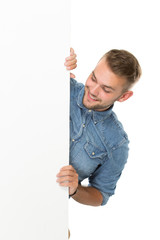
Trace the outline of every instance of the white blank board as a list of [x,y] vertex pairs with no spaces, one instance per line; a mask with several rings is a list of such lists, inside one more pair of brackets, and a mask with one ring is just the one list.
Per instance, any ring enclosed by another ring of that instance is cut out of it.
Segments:
[[67,239],[68,229],[67,223],[68,219],[68,192],[66,188],[61,188],[56,182],[56,175],[61,167],[68,164],[69,118],[69,76],[64,67],[64,58],[69,55],[69,1],[65,0],[56,1],[50,0],[30,0],[26,1],[16,0],[1,0],[0,3],[0,240],[62,240]]

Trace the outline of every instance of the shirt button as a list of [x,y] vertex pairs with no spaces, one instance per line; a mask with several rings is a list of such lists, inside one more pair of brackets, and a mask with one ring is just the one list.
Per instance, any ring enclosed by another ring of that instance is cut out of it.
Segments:
[[95,154],[95,152],[92,152],[93,157]]
[[92,110],[89,110],[90,113]]
[[85,124],[83,124],[83,129],[85,126]]
[[98,122],[95,121],[94,123],[96,124]]
[[72,139],[72,142],[76,141],[74,140],[76,139]]

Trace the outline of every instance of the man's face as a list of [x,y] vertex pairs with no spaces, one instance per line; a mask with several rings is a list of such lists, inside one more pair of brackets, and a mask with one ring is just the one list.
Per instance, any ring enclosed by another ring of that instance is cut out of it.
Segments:
[[[107,65],[107,64],[104,58],[99,62],[94,70],[90,75],[87,80],[85,86],[85,91],[83,99],[83,104],[86,108],[98,111],[104,111],[110,107],[115,101],[124,101],[131,96],[126,97],[124,92],[123,91],[126,81],[126,80],[114,74]],[[134,94],[130,91],[129,91],[125,93],[127,94],[127,93]]]

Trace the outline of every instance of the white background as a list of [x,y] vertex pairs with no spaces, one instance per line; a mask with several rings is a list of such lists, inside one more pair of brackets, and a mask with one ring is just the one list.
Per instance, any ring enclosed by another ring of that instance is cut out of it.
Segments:
[[71,45],[75,50],[78,56],[78,67],[74,72],[77,80],[84,83],[90,73],[94,68],[101,56],[109,50],[114,48],[125,49],[133,53],[139,61],[142,68],[143,74],[140,81],[134,88],[134,96],[125,102],[115,104],[114,110],[122,122],[130,140],[130,153],[127,165],[118,183],[115,195],[111,197],[107,205],[100,207],[91,207],[82,205],[70,199],[70,220],[71,240],[105,239],[114,240],[120,239],[127,240],[151,239],[160,240],[159,227],[159,222],[160,210],[159,205],[160,201],[159,186],[160,181],[159,170],[159,139],[160,131],[159,124],[160,120],[159,107],[159,85],[160,80],[159,67],[160,44],[159,24],[160,20],[159,9],[159,1],[117,0],[110,1],[102,0],[72,0],[71,17]]
[[60,188],[56,181],[56,175],[61,167],[68,164],[69,156],[69,126],[68,122],[69,116],[69,76],[64,67],[64,59],[69,53],[69,37],[70,33],[69,20],[69,1],[63,0],[59,1],[45,0],[30,0],[26,1],[16,0],[1,0],[0,3],[0,240],[63,240],[67,239],[68,233],[68,192],[66,188]]

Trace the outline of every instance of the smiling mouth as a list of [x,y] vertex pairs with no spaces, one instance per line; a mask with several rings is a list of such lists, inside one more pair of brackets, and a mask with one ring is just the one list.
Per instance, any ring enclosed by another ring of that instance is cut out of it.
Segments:
[[92,96],[91,95],[88,91],[88,99],[94,101],[99,101],[97,99]]

